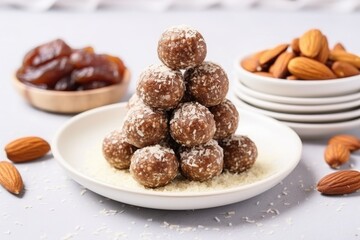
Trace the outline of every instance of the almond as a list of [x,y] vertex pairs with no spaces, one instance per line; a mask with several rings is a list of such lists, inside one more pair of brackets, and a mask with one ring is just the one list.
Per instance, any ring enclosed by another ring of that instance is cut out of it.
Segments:
[[343,134],[339,135],[336,135],[329,139],[328,144],[339,144],[344,145],[350,152],[360,150],[360,141],[356,136],[350,135]]
[[246,57],[248,58],[244,58],[240,63],[241,66],[246,70],[250,72],[254,72],[260,70],[261,70],[261,68],[258,62],[258,60],[250,57]]
[[345,163],[350,159],[350,152],[347,146],[338,143],[334,143],[328,145],[325,150],[324,157],[327,164],[332,168],[336,168]]
[[346,51],[345,46],[344,48],[343,44],[339,43],[336,43],[333,48],[333,50],[336,50],[334,51],[338,50],[342,51]]
[[339,78],[352,76],[360,74],[360,72],[356,67],[349,63],[340,61],[337,61],[332,64],[331,68],[333,71]]
[[312,58],[316,57],[319,53],[321,48],[322,40],[323,36],[321,32],[317,29],[311,29],[304,33],[299,39],[299,46],[301,53],[305,56]]
[[297,55],[301,54],[300,53],[299,42],[299,38],[294,38],[291,43],[290,45],[293,52]]
[[334,50],[330,52],[330,54],[329,58],[334,61],[341,61],[346,62],[351,64],[357,68],[360,68],[360,57],[357,55],[348,52],[342,51],[338,51],[340,50],[334,51]]
[[295,57],[295,54],[292,52],[283,52],[283,53],[279,55],[279,56],[271,67],[271,72],[275,78],[285,78],[288,72],[288,68],[287,68],[289,61]]
[[324,63],[326,62],[329,56],[330,52],[328,44],[328,41],[326,36],[324,36],[322,37],[321,48],[318,55],[315,58],[315,60],[320,61],[318,62]]
[[24,137],[13,141],[9,143],[5,146],[5,151],[7,155],[8,159],[14,162],[25,162],[37,159],[43,156],[49,152],[50,148],[50,146],[48,142],[41,138],[37,137]]
[[0,164],[0,183],[4,188],[10,192],[15,194],[19,194],[22,191],[23,187],[23,183],[22,178],[20,174],[14,165],[9,162],[5,161],[1,161]]
[[326,65],[315,60],[304,57],[297,57],[290,60],[290,61],[288,65],[288,69],[292,75],[294,75],[300,79],[309,80],[320,80],[331,79],[336,78],[336,76]]
[[262,50],[264,51],[260,51],[250,56],[243,59],[240,63],[241,66],[246,70],[250,72],[261,71],[262,69],[259,63],[259,57],[267,50]]
[[259,63],[262,67],[263,66],[270,63],[282,53],[285,52],[289,45],[287,44],[281,44],[271,49],[267,50],[262,54],[261,55],[259,59]]
[[322,193],[328,195],[337,195],[348,194],[356,191],[360,189],[360,172],[355,170],[341,170],[343,171],[338,171],[327,175],[321,179],[320,180],[317,185],[317,190]]

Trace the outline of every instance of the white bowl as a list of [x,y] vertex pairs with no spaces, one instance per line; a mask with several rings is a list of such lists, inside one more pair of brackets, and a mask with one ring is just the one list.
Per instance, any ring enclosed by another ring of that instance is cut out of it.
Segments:
[[248,95],[240,91],[234,92],[234,94],[244,101],[256,107],[263,109],[277,112],[292,113],[330,113],[339,112],[359,107],[360,105],[360,99],[355,100],[353,101],[338,103],[322,105],[296,105],[272,102],[256,98]]
[[338,96],[356,92],[360,90],[360,75],[344,78],[325,80],[291,80],[279,79],[261,76],[252,73],[244,69],[240,64],[242,58],[238,58],[235,63],[235,67],[237,78],[248,87],[260,92],[281,96],[296,97],[315,97]]
[[330,104],[347,102],[356,100],[360,100],[360,91],[350,94],[340,96],[330,97],[317,97],[319,98],[312,97],[308,97],[304,98],[300,97],[290,97],[274,95],[264,93],[256,91],[244,85],[241,81],[237,80],[235,83],[235,88],[232,90],[235,92],[241,92],[258,99],[278,103],[290,104],[299,105],[325,105]]

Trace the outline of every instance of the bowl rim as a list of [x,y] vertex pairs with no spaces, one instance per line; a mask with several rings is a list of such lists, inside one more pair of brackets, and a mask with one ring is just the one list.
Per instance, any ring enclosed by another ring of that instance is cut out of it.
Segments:
[[60,96],[58,97],[65,96],[78,96],[87,95],[98,94],[109,91],[115,88],[122,87],[123,85],[127,85],[130,81],[131,77],[131,73],[129,69],[125,68],[124,74],[121,82],[119,83],[99,88],[87,90],[79,91],[64,91],[50,90],[39,88],[29,85],[26,84],[22,82],[17,78],[15,73],[13,79],[12,77],[13,84],[17,87],[31,91],[40,94],[45,95]]
[[261,92],[255,90],[247,86],[238,79],[235,80],[234,83],[238,90],[239,91],[254,98],[260,99],[266,101],[278,103],[297,105],[325,105],[343,102],[356,101],[354,100],[360,99],[360,91],[344,95],[328,97],[290,97],[286,96],[274,95],[269,93]]
[[254,77],[263,82],[277,84],[281,86],[302,86],[302,85],[306,86],[317,85],[322,86],[327,85],[325,86],[342,84],[350,82],[355,81],[355,79],[360,82],[360,74],[353,76],[348,77],[331,79],[323,80],[313,79],[315,80],[299,80],[289,81],[285,79],[267,77],[265,76],[257,75],[253,73],[248,71],[241,66],[241,61],[245,58],[251,55],[249,54],[245,55],[242,55],[237,57],[234,63],[234,66],[238,73],[239,73],[247,77]]

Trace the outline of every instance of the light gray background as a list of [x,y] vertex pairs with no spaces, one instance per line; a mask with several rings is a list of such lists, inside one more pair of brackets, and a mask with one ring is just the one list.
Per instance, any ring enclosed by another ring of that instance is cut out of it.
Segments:
[[[17,165],[25,183],[26,193],[20,198],[13,196],[0,187],[0,239],[319,239],[360,239],[360,215],[359,193],[338,197],[324,197],[313,188],[321,177],[333,171],[323,162],[323,153],[327,138],[317,140],[305,140],[301,161],[294,171],[280,184],[261,195],[239,203],[211,209],[191,211],[165,211],[140,208],[113,201],[88,191],[67,177],[58,163],[50,156],[39,161]],[[340,14],[320,12],[290,12],[222,11],[218,10],[201,12],[98,12],[94,13],[56,12],[33,13],[2,10],[0,14],[0,148],[13,139],[29,135],[36,135],[51,141],[55,132],[72,116],[52,114],[36,110],[25,103],[14,90],[10,81],[25,52],[34,46],[58,37],[63,38],[73,47],[91,45],[98,51],[121,56],[134,75],[126,100],[135,89],[136,79],[143,68],[158,61],[156,51],[157,41],[162,31],[168,26],[185,23],[198,28],[206,39],[208,48],[208,59],[220,63],[233,80],[232,64],[236,57],[283,42],[288,42],[294,37],[313,27],[319,28],[327,35],[331,45],[338,41],[342,41],[349,50],[360,53],[359,14]],[[352,154],[351,162],[343,167],[359,169],[360,154]],[[360,129],[352,129],[351,133],[360,137]],[[7,156],[1,151],[0,159],[4,160]]]

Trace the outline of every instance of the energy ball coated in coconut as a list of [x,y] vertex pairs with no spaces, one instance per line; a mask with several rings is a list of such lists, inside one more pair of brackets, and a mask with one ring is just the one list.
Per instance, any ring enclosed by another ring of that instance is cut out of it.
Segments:
[[137,87],[137,94],[142,100],[145,104],[151,107],[156,108],[167,110],[171,109],[176,107],[183,97],[185,90],[185,85],[182,73],[177,70],[172,70],[164,65],[160,64],[158,65],[152,65],[145,69],[140,76],[139,81]]
[[167,118],[164,111],[155,110],[145,105],[141,107],[136,107],[129,111],[125,119],[123,127],[123,131],[125,135],[128,142],[133,145],[139,148],[146,147],[144,146],[154,145],[158,143],[166,137],[168,130]]
[[254,142],[249,138],[245,136],[234,135],[230,137],[219,141],[220,146],[223,148],[224,154],[224,169],[232,173],[240,173],[245,171],[251,168],[254,164],[256,160],[258,153],[257,148]]
[[153,188],[164,186],[171,182],[178,174],[178,170],[179,164],[174,152],[172,149],[158,145],[153,146],[149,146],[138,150],[133,154],[132,160],[131,158],[130,172],[136,181],[146,187]]
[[223,69],[218,65],[214,63],[206,61],[199,66],[187,69],[184,75],[185,80],[187,83],[187,89],[193,98],[204,106],[209,107],[217,105],[224,101],[228,91],[229,83],[227,75]]
[[196,30],[188,26],[182,25],[169,28],[163,32],[160,39],[158,43],[158,49],[157,49],[159,58],[165,65],[172,69],[184,69],[188,67],[193,67],[198,65],[202,63],[206,57],[207,49],[206,44],[202,35]]
[[223,151],[222,149],[215,140],[211,140],[205,144],[193,147],[181,147],[180,152],[180,165],[182,174],[189,180],[200,181],[205,181],[210,179],[216,176],[220,175],[223,170]]
[[142,100],[135,92],[130,98],[127,104],[127,109],[129,109],[129,110],[140,106],[140,107],[145,105]]
[[214,137],[216,140],[223,139],[230,136],[235,133],[236,130],[238,126],[239,116],[239,114],[236,108],[230,100],[227,99],[218,105],[209,108],[210,112],[214,115],[214,118],[216,126],[216,131]]
[[128,169],[130,165],[130,161],[133,154],[136,150],[137,148],[127,142],[125,137],[123,133],[122,132],[118,130],[114,130],[105,137],[103,141],[102,148],[103,154],[105,158],[109,163],[112,166],[118,169]]
[[189,147],[204,144],[212,139],[214,135],[216,130],[214,118],[211,112],[207,108],[196,102],[188,102],[180,104],[174,111],[173,115],[170,121],[170,133],[173,139],[180,144]]

